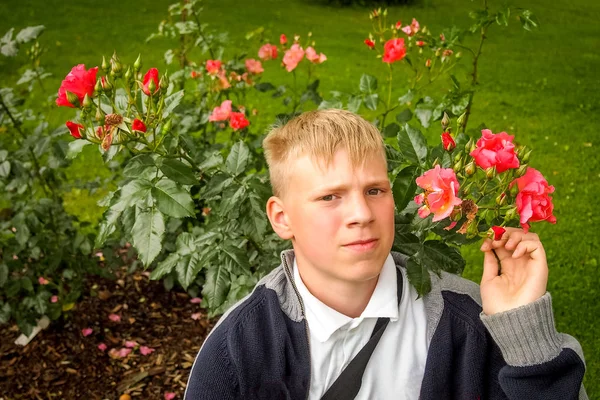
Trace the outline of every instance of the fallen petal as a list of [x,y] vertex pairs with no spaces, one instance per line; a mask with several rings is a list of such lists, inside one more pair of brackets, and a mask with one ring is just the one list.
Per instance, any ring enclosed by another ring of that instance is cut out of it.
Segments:
[[155,351],[155,350],[156,349],[145,346],[141,346],[140,349],[140,353],[143,355],[148,355]]
[[84,337],[86,337],[92,334],[93,333],[93,329],[91,328],[85,328],[81,330],[82,333]]

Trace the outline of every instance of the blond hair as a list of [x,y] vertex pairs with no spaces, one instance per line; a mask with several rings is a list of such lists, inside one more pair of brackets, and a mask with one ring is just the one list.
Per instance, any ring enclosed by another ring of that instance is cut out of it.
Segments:
[[271,184],[275,196],[281,196],[287,179],[290,160],[307,155],[315,162],[327,166],[333,161],[335,153],[340,149],[347,151],[352,167],[357,167],[373,156],[381,156],[386,160],[384,147],[381,134],[375,126],[356,114],[345,110],[335,109],[326,109],[306,112],[294,118],[282,126],[274,126],[263,141],[263,145],[265,156],[269,169]]

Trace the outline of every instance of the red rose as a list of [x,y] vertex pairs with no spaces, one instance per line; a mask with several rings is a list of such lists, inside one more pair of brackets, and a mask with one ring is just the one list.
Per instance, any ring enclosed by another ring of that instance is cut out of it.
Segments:
[[[142,91],[148,96],[156,93],[159,89],[159,73],[157,68],[150,68],[144,76],[143,81],[143,86]],[[151,94],[150,87],[151,82],[155,83],[154,84],[154,90]]]
[[552,198],[548,195],[554,192],[554,187],[549,185],[541,173],[533,168],[529,167],[523,176],[514,180],[510,185],[511,188],[516,182],[519,190],[516,199],[516,203],[517,209],[520,215],[520,222],[526,233],[529,229],[529,222],[547,221],[554,224],[556,223],[556,218],[553,214],[553,207]]
[[500,240],[506,230],[502,227],[498,226],[492,226],[492,228],[494,235],[494,240]]
[[240,112],[231,112],[230,115],[230,126],[235,130],[243,129],[249,125],[249,121],[245,118],[244,114]]
[[406,54],[406,49],[404,46],[404,38],[397,38],[395,39],[391,39],[386,42],[384,46],[384,51],[383,62],[390,63],[402,60]]
[[87,72],[84,64],[80,64],[72,68],[72,69],[62,82],[59,88],[56,103],[59,106],[76,107],[67,100],[66,92],[68,91],[74,94],[78,97],[80,103],[82,103],[86,94],[90,97],[92,97],[94,92],[94,88],[96,81],[96,75],[99,67],[90,68]]
[[500,173],[512,168],[518,168],[520,164],[514,150],[514,144],[512,143],[514,136],[508,135],[505,131],[494,135],[490,129],[483,129],[482,136],[477,142],[475,150],[470,153],[474,158],[477,165],[483,169],[487,169],[491,167],[496,167],[496,171]]
[[280,37],[280,43],[281,45],[285,45],[287,42],[287,38],[285,34],[281,34]]
[[147,130],[147,128],[143,121],[140,120],[136,118],[133,122],[132,125],[132,130],[137,131],[144,132],[144,134]]
[[71,121],[67,121],[66,124],[67,128],[69,129],[70,133],[74,138],[79,139],[82,137],[81,134],[84,129],[85,131],[85,127],[83,125],[75,123]]
[[423,41],[416,41],[416,45],[419,47],[421,47],[425,46],[426,43]]
[[222,64],[220,60],[207,60],[206,65],[206,69],[208,74],[212,75],[216,75],[219,71],[221,67]]
[[374,41],[371,40],[367,38],[367,39],[364,40],[364,42],[369,48],[373,49],[375,46],[375,45]]
[[456,144],[449,132],[444,132],[441,136],[443,147],[446,151],[450,151],[454,149],[456,146]]

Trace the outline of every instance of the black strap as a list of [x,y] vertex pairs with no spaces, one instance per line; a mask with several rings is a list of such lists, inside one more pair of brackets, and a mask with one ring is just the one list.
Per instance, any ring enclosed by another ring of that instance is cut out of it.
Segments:
[[[345,400],[354,399],[358,393],[361,387],[363,374],[371,356],[386,328],[389,322],[389,318],[385,318],[379,317],[368,342],[350,362],[340,375],[323,396],[320,400]],[[397,287],[398,305],[402,296],[402,275],[399,269],[396,268],[397,278]]]

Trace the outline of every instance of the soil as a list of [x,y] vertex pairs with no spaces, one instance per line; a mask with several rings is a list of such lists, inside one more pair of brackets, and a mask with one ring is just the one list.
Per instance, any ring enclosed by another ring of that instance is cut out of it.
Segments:
[[[182,399],[189,374],[194,360],[206,335],[216,323],[216,319],[208,320],[206,311],[190,301],[190,295],[175,290],[166,291],[161,282],[149,281],[148,274],[140,271],[128,275],[126,266],[116,271],[116,280],[94,277],[87,282],[87,295],[67,314],[70,318],[52,322],[48,328],[41,331],[25,348],[13,343],[20,333],[16,325],[0,327],[0,400],[27,399],[129,399],[165,399],[165,393],[175,393],[174,399]],[[138,344],[123,359],[113,353],[126,347],[125,341],[134,341]],[[141,354],[141,346],[151,347],[155,351],[147,355]],[[112,314],[120,315],[120,321],[113,321],[108,317]],[[85,337],[81,331],[91,327],[92,333]],[[102,342],[108,347],[103,351],[97,347]]]

